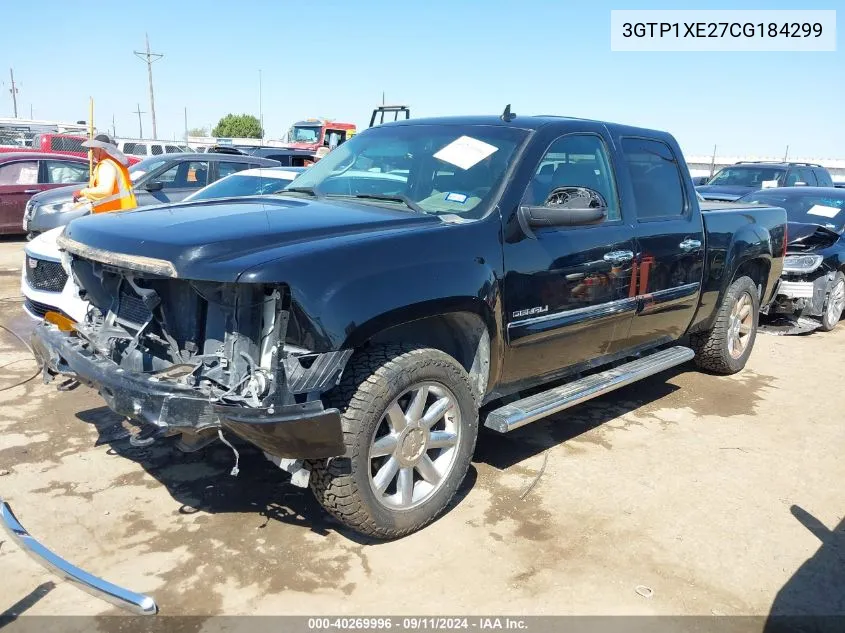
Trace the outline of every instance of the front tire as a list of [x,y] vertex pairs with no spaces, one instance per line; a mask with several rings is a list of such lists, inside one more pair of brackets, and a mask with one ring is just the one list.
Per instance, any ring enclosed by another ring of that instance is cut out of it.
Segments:
[[840,321],[845,305],[845,275],[841,272],[837,272],[827,297],[825,304],[825,309],[822,318],[822,324],[820,329],[826,333],[834,329]]
[[708,331],[692,335],[691,344],[696,353],[695,362],[699,368],[716,373],[727,375],[737,373],[743,369],[751,353],[756,337],[759,314],[759,298],[756,285],[749,277],[745,276],[735,280],[728,289],[719,308],[713,328]]
[[359,351],[350,360],[339,385],[326,395],[326,404],[340,409],[346,452],[345,457],[312,462],[311,487],[317,499],[327,511],[348,527],[365,535],[388,539],[401,537],[421,529],[435,519],[445,510],[465,476],[473,453],[478,431],[478,410],[467,374],[458,362],[440,350],[400,345],[386,345]]

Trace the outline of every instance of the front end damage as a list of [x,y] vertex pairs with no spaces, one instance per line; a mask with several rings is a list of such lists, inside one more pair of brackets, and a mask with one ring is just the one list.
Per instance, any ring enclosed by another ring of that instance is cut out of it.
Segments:
[[[33,335],[33,346],[48,378],[58,375],[96,388],[113,411],[151,429],[151,436],[181,435],[182,446],[194,447],[229,431],[261,449],[265,455],[290,472],[299,473],[305,460],[335,457],[345,453],[338,409],[325,409],[320,396],[337,384],[351,349],[317,354],[287,341],[291,295],[285,286],[182,280],[162,263],[130,261],[114,253],[88,251],[65,244],[70,256],[66,263],[92,307],[85,318],[70,330],[44,322]],[[295,483],[308,483],[300,474]]]
[[798,334],[810,332],[822,327],[822,319],[827,311],[831,290],[836,278],[837,268],[831,264],[825,254],[839,239],[839,234],[821,225],[790,224],[790,229],[797,234],[790,242],[784,260],[784,269],[775,298],[768,310],[771,321],[766,329],[778,334]]

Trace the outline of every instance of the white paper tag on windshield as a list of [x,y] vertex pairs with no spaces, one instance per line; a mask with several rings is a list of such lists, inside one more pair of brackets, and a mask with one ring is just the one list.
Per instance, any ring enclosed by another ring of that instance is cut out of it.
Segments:
[[494,153],[499,148],[474,138],[467,136],[462,136],[450,143],[434,154],[434,157],[457,166],[462,169],[467,170]]
[[840,208],[821,205],[815,205],[807,211],[807,215],[813,215],[825,217],[829,218],[833,218],[837,216],[841,210]]
[[762,181],[761,186],[761,188],[765,189],[766,188],[775,188],[779,185],[777,180],[765,180],[767,181]]

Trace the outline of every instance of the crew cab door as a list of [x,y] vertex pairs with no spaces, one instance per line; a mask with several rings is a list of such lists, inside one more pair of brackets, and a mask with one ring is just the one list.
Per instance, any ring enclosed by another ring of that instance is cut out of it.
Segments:
[[683,177],[688,168],[679,160],[679,155],[668,143],[657,139],[624,136],[615,140],[621,151],[626,170],[626,207],[633,207],[636,219],[637,256],[634,263],[633,286],[639,303],[627,339],[616,341],[617,350],[644,344],[674,341],[683,335],[694,317],[700,295],[704,258],[704,235],[702,217],[688,177]]
[[577,132],[553,138],[535,168],[520,205],[543,206],[551,192],[560,187],[579,186],[598,191],[607,202],[607,217],[597,225],[536,227],[516,238],[504,240],[505,277],[504,298],[508,348],[503,369],[503,384],[541,382],[577,364],[597,361],[609,353],[615,337],[626,334],[637,303],[630,295],[631,274],[635,248],[633,227],[622,213],[605,127],[596,124],[594,133]]

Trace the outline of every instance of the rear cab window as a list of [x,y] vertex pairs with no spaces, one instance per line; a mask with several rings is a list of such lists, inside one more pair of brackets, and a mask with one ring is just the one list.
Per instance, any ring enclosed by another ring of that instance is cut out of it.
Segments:
[[622,138],[622,151],[627,167],[633,190],[637,218],[640,222],[664,218],[676,218],[686,214],[689,204],[685,193],[681,169],[671,147],[664,142],[654,139],[635,137]]
[[803,167],[798,170],[798,182],[802,183],[807,186],[816,186],[817,182],[814,170],[808,167]]
[[817,180],[818,186],[825,187],[833,187],[834,185],[831,177],[829,173],[826,169],[820,168],[815,168],[814,171]]

